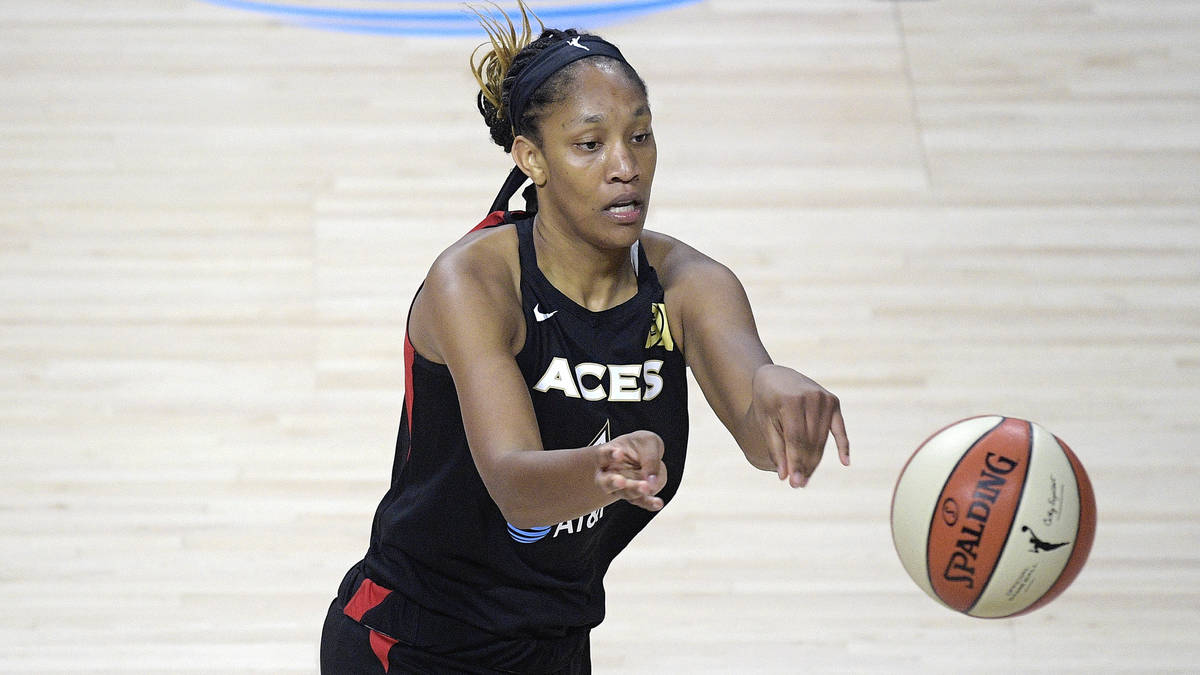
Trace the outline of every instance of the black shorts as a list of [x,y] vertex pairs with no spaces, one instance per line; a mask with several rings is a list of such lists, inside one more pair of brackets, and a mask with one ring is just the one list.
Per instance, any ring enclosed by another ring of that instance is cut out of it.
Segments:
[[419,623],[425,626],[417,636],[390,636],[364,625],[347,613],[346,608],[350,599],[366,579],[352,570],[328,610],[321,637],[320,661],[322,675],[349,675],[386,673],[390,675],[466,673],[472,675],[512,674],[586,675],[591,673],[589,631],[581,628],[567,638],[547,641],[506,638],[489,634],[457,621],[413,607],[411,611],[422,612]]

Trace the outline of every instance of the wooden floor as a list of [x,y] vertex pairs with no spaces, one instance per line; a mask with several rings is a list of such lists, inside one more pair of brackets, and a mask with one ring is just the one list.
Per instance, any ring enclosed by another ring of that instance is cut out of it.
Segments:
[[[842,397],[855,457],[849,470],[828,459],[806,491],[793,492],[748,466],[697,395],[689,467],[679,498],[623,556],[609,575],[609,617],[592,638],[597,673],[990,672],[1197,672],[1200,658],[1200,7],[1194,0],[708,1],[604,28],[649,81],[661,157],[649,226],[685,239],[731,266],[746,283],[771,354],[820,380]],[[309,29],[256,13],[190,0],[0,1],[0,658],[0,673],[315,673],[320,620],[344,570],[364,552],[371,514],[386,485],[403,390],[401,339],[406,305],[433,256],[479,218],[509,167],[476,114],[466,58],[478,39],[387,36]],[[887,518],[892,485],[910,451],[934,429],[961,417],[990,412],[1033,418],[1072,444],[1092,475],[1101,515],[1092,557],[1074,585],[1051,606],[1018,620],[974,621],[938,607],[908,579],[892,548]]]

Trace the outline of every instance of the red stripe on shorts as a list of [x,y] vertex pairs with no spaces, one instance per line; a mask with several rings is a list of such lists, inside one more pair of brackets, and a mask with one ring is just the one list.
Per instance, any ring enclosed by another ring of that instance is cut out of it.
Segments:
[[[380,604],[390,595],[392,591],[376,584],[368,578],[363,581],[343,610],[344,614],[359,623],[364,614]],[[388,651],[398,641],[370,628],[369,639],[370,647],[381,663],[386,673],[389,669]]]
[[375,584],[371,579],[365,579],[342,611],[356,622],[361,621],[362,617],[366,612],[382,603],[393,591]]
[[382,664],[385,673],[389,671],[390,664],[388,656],[391,647],[397,643],[396,639],[392,638],[371,629],[369,636],[370,645],[372,650]]

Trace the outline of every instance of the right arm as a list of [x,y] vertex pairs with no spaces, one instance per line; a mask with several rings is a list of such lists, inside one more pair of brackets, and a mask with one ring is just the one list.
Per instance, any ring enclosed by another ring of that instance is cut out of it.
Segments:
[[781,480],[787,479],[793,487],[803,487],[819,463],[829,436],[834,436],[842,463],[849,465],[849,445],[838,397],[798,371],[774,363],[761,342],[746,292],[731,270],[683,243],[661,234],[649,233],[647,250],[663,281],[672,326],[696,380],[715,413],[731,433],[749,462],[757,468],[776,472]]
[[409,325],[409,339],[422,356],[447,365],[455,383],[470,451],[485,486],[507,521],[519,528],[547,526],[573,519],[624,498],[648,510],[662,509],[662,500],[655,496],[666,482],[662,440],[648,430],[627,434],[598,446],[544,452],[531,398],[514,356],[524,338],[524,318],[513,270],[493,243],[504,240],[501,232],[490,238],[452,247],[436,261],[414,303]]

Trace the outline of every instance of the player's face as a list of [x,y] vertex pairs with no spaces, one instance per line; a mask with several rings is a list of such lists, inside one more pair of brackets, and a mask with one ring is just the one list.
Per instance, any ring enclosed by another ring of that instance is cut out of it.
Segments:
[[638,239],[645,222],[657,157],[656,145],[651,130],[651,114],[646,98],[636,83],[630,81],[615,64],[583,62],[577,72],[572,93],[567,99],[553,107],[541,121],[541,152],[546,168],[545,183],[539,191],[539,211],[543,220],[552,219],[600,248],[627,248]]

